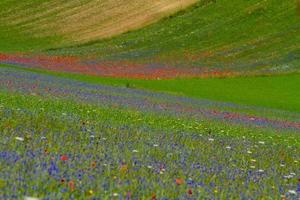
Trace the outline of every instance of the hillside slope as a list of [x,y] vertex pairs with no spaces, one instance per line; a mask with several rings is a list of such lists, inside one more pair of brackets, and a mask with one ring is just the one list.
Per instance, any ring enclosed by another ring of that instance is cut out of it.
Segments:
[[[108,0],[102,1],[91,0],[64,2],[58,0],[40,1],[27,1],[18,3],[14,0],[5,0],[0,3],[1,7],[10,8],[1,11],[0,39],[0,52],[21,52],[32,51],[36,53],[34,57],[23,59],[16,55],[0,55],[0,62],[5,63],[25,65],[29,67],[101,76],[139,78],[157,78],[229,76],[291,73],[300,71],[300,20],[298,0],[234,0],[200,0],[192,6],[172,15],[168,14],[189,5],[196,1],[174,0],[161,0],[156,2],[119,0],[114,3]],[[133,31],[127,31],[139,26],[146,27]],[[146,25],[160,18],[160,22]],[[124,31],[127,33],[118,35]]]
[[269,73],[277,73],[298,71],[300,67],[300,18],[297,11],[297,0],[288,0],[284,1],[278,0],[217,0],[206,0],[200,2],[195,6],[166,19],[160,22],[137,31],[131,32],[112,39],[92,42],[83,45],[49,51],[52,54],[66,55],[87,56],[103,61],[127,61],[158,66],[198,67],[218,70],[237,71],[257,71]]
[[16,0],[1,0],[0,5],[0,36],[1,40],[0,51],[9,50],[25,50],[40,49],[44,47],[51,47],[81,43],[101,38],[109,37],[118,34],[147,25],[156,21],[167,15],[171,14],[196,2],[198,0],[157,0],[153,1],[141,0],[76,0],[72,1],[52,0],[26,0],[22,1]]

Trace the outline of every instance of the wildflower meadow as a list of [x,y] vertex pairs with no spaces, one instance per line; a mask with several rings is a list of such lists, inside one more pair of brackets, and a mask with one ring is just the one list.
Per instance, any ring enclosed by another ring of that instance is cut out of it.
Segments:
[[140,0],[75,0],[71,1],[49,0],[0,0],[0,200],[199,200],[241,199],[246,200],[300,200],[300,4],[298,0]]

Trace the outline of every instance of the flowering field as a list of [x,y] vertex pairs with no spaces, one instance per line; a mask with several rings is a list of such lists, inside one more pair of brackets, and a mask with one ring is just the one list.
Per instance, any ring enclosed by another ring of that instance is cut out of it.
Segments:
[[72,1],[50,0],[0,0],[0,199],[50,200],[63,199],[169,200],[228,199],[265,199],[300,200],[300,51],[299,0],[150,0],[82,0]]
[[[153,65],[137,64],[130,62],[120,62],[116,61],[100,62],[96,60],[83,58],[72,56],[54,56],[38,55],[6,54],[0,53],[0,63],[11,64],[21,66],[26,68],[41,69],[52,71],[72,73],[89,75],[105,77],[124,78],[147,79],[169,79],[179,77],[183,78],[200,77],[228,77],[241,75],[239,74],[241,73],[219,70],[200,68],[183,68],[171,66],[162,66],[156,67]],[[259,72],[252,72],[252,74],[259,74]]]
[[[300,139],[299,135],[300,125],[297,116],[288,112],[282,113],[282,120],[275,120],[270,117],[249,116],[244,112],[237,112],[237,110],[244,110],[243,106],[198,99],[194,99],[121,87],[98,85],[8,68],[0,68],[0,123],[1,135],[0,158],[0,198],[5,199],[32,197],[43,199],[191,199],[207,198],[209,199],[264,198],[268,197],[274,199],[282,198],[293,199],[299,198],[300,186]],[[277,113],[270,109],[268,113]]]

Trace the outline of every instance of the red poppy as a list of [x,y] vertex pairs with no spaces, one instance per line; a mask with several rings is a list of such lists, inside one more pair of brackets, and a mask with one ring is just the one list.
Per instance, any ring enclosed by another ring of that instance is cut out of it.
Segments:
[[152,200],[156,200],[157,198],[156,199],[156,195],[157,194],[153,193],[151,198]]
[[191,195],[193,194],[192,189],[190,189],[187,191],[188,195],[192,196]]
[[132,194],[130,193],[132,192],[127,192],[127,199],[131,199]]
[[178,185],[180,185],[184,184],[184,180],[180,178],[176,178],[178,179],[175,179],[175,183]]
[[69,181],[68,185],[71,191],[74,191],[75,189],[75,182],[71,180],[72,181]]
[[59,158],[63,161],[67,161],[68,160],[68,156],[64,155],[63,155]]

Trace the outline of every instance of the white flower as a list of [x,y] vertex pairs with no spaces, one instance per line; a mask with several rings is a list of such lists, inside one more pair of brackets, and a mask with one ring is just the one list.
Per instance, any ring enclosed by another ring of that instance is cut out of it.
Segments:
[[226,149],[231,149],[231,147],[230,146],[226,146]]
[[264,141],[260,141],[257,143],[264,145],[266,143]]
[[155,147],[156,147],[160,146],[157,144],[152,145]]
[[46,140],[47,138],[43,136],[41,138],[42,140]]
[[290,175],[295,176],[297,175],[293,172],[291,172]]
[[147,167],[148,169],[152,169],[152,166],[148,165]]
[[138,153],[138,150],[134,150],[131,152],[135,153]]
[[20,137],[15,137],[16,140],[20,141],[24,141],[24,138]]
[[90,138],[95,138],[95,136],[94,135],[90,135]]
[[34,197],[30,197],[26,196],[25,195],[24,200],[39,200],[39,198]]
[[283,177],[286,179],[290,179],[294,177],[291,175],[287,175]]
[[285,167],[285,165],[284,164],[280,164],[280,167]]
[[113,196],[116,197],[120,194],[117,193],[113,193]]
[[265,170],[259,169],[258,172],[263,173],[264,171]]
[[287,192],[293,195],[297,195],[297,192],[294,190],[290,190]]
[[252,154],[252,152],[248,150],[247,152],[248,154]]
[[212,138],[207,139],[210,141],[214,141],[214,139]]

